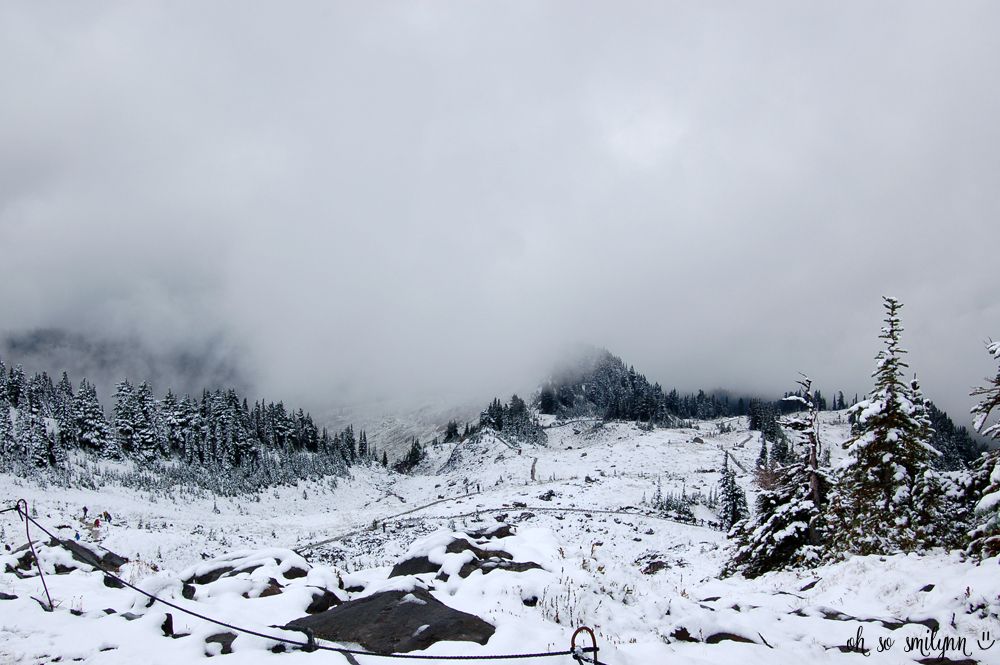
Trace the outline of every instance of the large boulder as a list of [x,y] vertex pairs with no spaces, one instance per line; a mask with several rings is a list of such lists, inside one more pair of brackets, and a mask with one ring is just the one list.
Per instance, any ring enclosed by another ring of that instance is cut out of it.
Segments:
[[[458,573],[460,569],[466,571],[459,576],[465,577],[474,570],[483,570],[487,572],[495,569],[516,571],[541,567],[532,563],[525,568],[512,562],[513,555],[487,542],[493,538],[503,538],[512,535],[510,525],[498,524],[491,528],[467,534],[459,534],[444,532],[437,533],[415,544],[408,553],[408,557],[395,564],[390,572],[389,577],[437,573],[440,579],[446,579],[451,575]],[[470,538],[481,541],[474,544]]]
[[355,643],[380,654],[401,653],[425,649],[438,641],[468,641],[485,645],[495,631],[495,627],[477,616],[456,610],[440,602],[423,588],[411,591],[387,591],[347,602],[321,613],[296,619],[285,626],[288,630],[311,631],[318,638],[344,643]]
[[98,567],[112,571],[116,571],[129,560],[103,548],[67,539],[51,539],[49,546],[59,546],[69,551],[74,560],[87,564],[96,568]]
[[218,557],[188,568],[179,574],[184,585],[196,584],[201,585],[209,584],[225,577],[234,577],[241,574],[251,574],[264,580],[283,578],[287,580],[305,577],[311,566],[299,555],[291,550],[276,548],[251,551],[238,551]]
[[417,556],[411,558],[405,559],[395,564],[389,574],[389,577],[395,577],[437,572],[441,568],[441,563],[434,563],[426,556]]
[[[36,543],[35,548],[42,563],[44,570],[53,571],[57,574],[64,574],[80,569],[87,571],[99,568],[111,571],[116,571],[127,562],[125,558],[98,546],[65,539],[53,538],[46,542]],[[7,565],[6,572],[31,571],[35,566],[35,558],[27,543],[13,551],[17,555],[15,568]]]

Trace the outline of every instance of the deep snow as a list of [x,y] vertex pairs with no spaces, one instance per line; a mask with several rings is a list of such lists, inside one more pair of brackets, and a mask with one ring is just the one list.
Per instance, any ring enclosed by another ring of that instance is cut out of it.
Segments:
[[[864,662],[903,663],[924,657],[904,650],[906,637],[924,637],[928,618],[938,622],[942,635],[964,638],[975,661],[1000,664],[1000,646],[980,649],[984,631],[1000,639],[1000,570],[995,559],[978,566],[955,553],[935,552],[923,556],[859,557],[810,571],[774,573],[749,582],[741,577],[718,579],[727,539],[717,530],[642,515],[659,479],[664,492],[707,492],[718,481],[723,449],[749,470],[760,450],[756,435],[747,442],[746,419],[729,419],[733,432],[718,435],[716,423],[698,423],[698,429],[644,431],[633,424],[574,423],[550,428],[548,446],[518,448],[495,438],[433,448],[416,475],[401,476],[373,466],[352,469],[350,478],[268,490],[253,498],[226,499],[175,492],[171,497],[109,487],[97,491],[43,487],[0,474],[0,496],[27,499],[43,523],[131,558],[121,575],[200,612],[263,631],[303,615],[313,588],[366,587],[354,596],[417,584],[432,586],[438,600],[496,624],[497,632],[485,646],[461,642],[437,643],[431,653],[482,654],[566,649],[574,627],[587,624],[597,630],[603,662],[614,665],[667,662],[710,663],[861,662],[862,655],[842,651],[861,628],[871,654]],[[179,640],[162,637],[164,610],[128,590],[106,588],[99,573],[76,572],[47,578],[59,609],[47,614],[30,596],[43,597],[38,579],[1,574],[0,590],[19,598],[0,602],[0,662],[18,662],[173,663],[197,660],[218,649],[203,638],[222,629],[172,611],[176,630],[192,634]],[[538,562],[544,569],[517,573],[502,571],[436,582],[432,576],[386,579],[391,566],[405,556],[434,551],[451,533],[496,524],[499,517],[519,527],[516,535],[498,542],[519,561]],[[234,553],[268,561],[292,548],[313,564],[305,578],[285,580],[278,563],[204,586],[191,601],[182,597],[179,580],[214,559]],[[240,635],[224,663],[337,662],[344,656],[327,653],[270,653],[268,640]],[[842,413],[822,414],[822,439],[834,452],[849,433]],[[24,542],[23,528],[13,513],[0,516],[2,541],[15,547]],[[285,588],[280,595],[257,598],[269,579],[280,579]],[[738,638],[711,644],[699,641],[724,632]],[[750,476],[737,468],[738,481],[753,495]],[[879,637],[896,639],[893,647],[877,653]],[[105,510],[113,516],[95,529],[92,519]],[[388,663],[382,658],[358,657],[360,663]],[[131,622],[120,617],[127,610],[143,616]],[[706,521],[714,518],[706,507],[695,514]],[[88,523],[82,521],[82,506],[89,507]]]

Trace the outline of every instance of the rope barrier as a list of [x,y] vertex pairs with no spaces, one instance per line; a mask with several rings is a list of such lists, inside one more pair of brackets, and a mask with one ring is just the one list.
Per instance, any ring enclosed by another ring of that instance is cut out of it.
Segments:
[[48,607],[43,606],[44,610],[50,612],[54,611],[54,607],[39,559],[30,534],[29,520],[34,521],[29,514],[27,501],[23,498],[18,500],[14,507],[20,518],[24,520],[27,541],[36,565],[46,596],[48,603]]
[[[317,644],[310,630],[307,634],[307,641],[303,642],[276,635],[271,635],[225,622],[208,616],[163,599],[138,587],[116,575],[97,561],[90,564],[112,579],[154,601],[186,614],[234,631],[277,642],[299,647],[306,651],[329,651],[352,656],[365,656],[400,659],[425,660],[511,660],[569,656],[580,662],[583,653],[594,653],[594,658],[590,661],[596,665],[606,665],[596,660],[597,646],[593,631],[587,628],[594,642],[594,646],[581,648],[575,646],[575,638],[580,629],[574,634],[570,649],[565,651],[509,654],[479,655],[389,654]],[[28,522],[34,525],[57,542],[62,540],[28,514],[27,503],[24,499],[19,499],[15,507],[0,511],[0,513],[16,510],[25,521],[26,531],[33,555],[49,601],[49,612],[54,610],[42,572],[41,565],[31,540]],[[24,509],[19,508],[23,503]]]

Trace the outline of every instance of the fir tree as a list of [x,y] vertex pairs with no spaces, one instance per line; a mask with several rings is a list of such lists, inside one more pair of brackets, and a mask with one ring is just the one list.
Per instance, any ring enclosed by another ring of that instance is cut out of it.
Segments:
[[[11,417],[11,408],[7,400],[7,396],[5,390],[0,390],[0,459],[5,458],[12,453],[14,446],[14,432]],[[3,369],[0,365],[0,376],[2,376]]]
[[132,454],[136,449],[134,438],[136,426],[137,408],[135,401],[135,392],[131,383],[126,379],[117,384],[116,388],[114,414],[114,426],[117,443],[117,448],[121,450],[123,454]]
[[150,386],[144,381],[139,386],[135,394],[135,407],[133,424],[134,432],[135,451],[142,459],[149,461],[159,457],[163,446],[162,428],[160,421],[160,414]]
[[722,474],[719,484],[719,494],[720,508],[719,517],[723,527],[727,530],[748,517],[749,513],[745,492],[736,482],[734,473],[728,464],[728,453],[724,453]]
[[110,429],[97,397],[96,388],[84,378],[81,383],[74,402],[74,412],[78,442],[86,448],[103,454],[110,457],[118,457],[117,452],[114,448]]
[[734,530],[735,549],[726,569],[727,573],[741,572],[749,578],[773,570],[819,563],[824,534],[824,504],[830,482],[825,472],[819,469],[818,407],[811,390],[811,381],[806,376],[799,383],[802,388],[801,396],[790,397],[805,407],[805,416],[784,418],[781,424],[798,435],[804,451],[801,458],[777,468],[771,487],[763,489],[757,499],[755,516],[737,525]]
[[922,399],[914,396],[912,388],[902,381],[904,349],[900,348],[901,326],[899,316],[900,303],[896,299],[885,297],[886,320],[880,336],[886,347],[877,355],[874,390],[869,397],[851,408],[856,415],[856,435],[845,444],[848,454],[838,471],[837,486],[831,501],[832,534],[838,551],[866,554],[881,554],[914,550],[925,545],[919,534],[919,516],[923,509],[914,493],[915,482],[927,470],[929,460],[938,453],[929,445],[930,426],[923,416]]
[[64,446],[75,446],[78,441],[78,434],[76,429],[75,402],[72,385],[65,370],[56,388],[55,397],[55,403],[53,407],[53,416],[58,424],[60,443]]
[[27,381],[22,366],[19,364],[12,367],[9,372],[9,376],[6,383],[8,403],[15,408],[21,408],[21,399],[27,395]]
[[757,460],[756,461],[756,467],[759,469],[764,469],[768,468],[768,457],[767,442],[762,435],[761,440],[761,445]]

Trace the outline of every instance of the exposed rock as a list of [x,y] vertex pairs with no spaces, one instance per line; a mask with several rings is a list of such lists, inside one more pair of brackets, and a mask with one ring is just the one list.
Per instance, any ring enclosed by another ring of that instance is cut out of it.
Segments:
[[184,584],[196,584],[203,585],[212,583],[224,577],[230,577],[253,572],[266,567],[269,573],[288,579],[304,578],[308,573],[309,564],[298,554],[291,550],[274,548],[266,550],[249,552],[245,551],[237,552],[210,560],[205,563],[189,568],[181,572],[180,576]]
[[[425,556],[420,556],[402,561],[394,565],[388,577],[393,577],[437,572],[442,565],[433,563]],[[354,589],[363,590],[363,587],[354,587],[346,590],[350,592]]]
[[237,637],[236,634],[227,631],[218,633],[208,636],[205,640],[206,644],[216,643],[222,646],[221,654],[228,654],[232,653],[232,645]]
[[58,546],[70,552],[74,560],[98,568],[102,568],[116,572],[121,566],[128,562],[128,560],[108,550],[67,539],[52,539],[48,545],[53,547]]
[[671,637],[679,641],[688,642],[697,642],[698,640],[694,638],[686,627],[680,627],[671,632]]
[[270,577],[268,586],[259,594],[259,598],[269,597],[281,594],[283,590],[282,586],[274,579]]
[[380,653],[401,653],[425,649],[438,641],[468,641],[485,644],[496,630],[493,626],[476,616],[450,608],[436,599],[426,590],[418,589],[411,592],[399,591],[387,591],[347,602],[321,613],[296,619],[284,627],[289,630],[312,630],[316,637],[339,642],[351,642],[361,644],[364,648]]
[[125,588],[125,585],[120,581],[108,575],[103,575],[103,583],[105,587],[120,589]]
[[[446,545],[445,552],[449,554],[457,554],[465,552],[472,552],[478,559],[465,566],[472,566],[469,571],[484,567],[481,562],[499,559],[509,560],[513,558],[510,553],[500,550],[486,550],[464,538],[455,538]],[[426,556],[418,556],[396,563],[390,572],[389,577],[393,577],[438,572],[442,564],[434,563]],[[511,528],[505,524],[496,527],[475,532],[469,536],[483,540],[493,537],[506,537],[494,535],[498,533],[505,533]],[[440,579],[447,579],[447,575],[441,574]],[[539,567],[535,563],[532,567]]]
[[500,550],[485,550],[478,547],[467,540],[459,538],[452,541],[446,546],[446,553],[460,553],[466,551],[470,551],[478,557],[484,559],[497,557],[495,558],[513,559],[512,555],[507,552]]
[[203,585],[216,581],[225,575],[234,571],[233,566],[221,566],[201,574],[197,574],[183,581],[184,584],[198,584]]
[[161,629],[165,637],[173,637],[174,633],[173,622],[173,617],[171,613],[166,613],[164,621],[161,625]]
[[312,597],[310,604],[305,610],[307,614],[316,614],[327,610],[335,606],[340,605],[342,601],[332,592],[326,589],[317,588]]
[[492,557],[488,559],[477,559],[463,565],[458,574],[463,578],[467,577],[477,570],[481,570],[483,574],[487,574],[496,570],[502,570],[512,572],[523,572],[534,569],[544,569],[539,564],[532,562],[515,562],[508,559],[504,559],[497,557]]
[[741,635],[724,631],[713,634],[702,640],[692,635],[688,629],[682,626],[676,629],[671,633],[671,637],[679,641],[688,642],[703,642],[709,644],[717,644],[724,641],[731,641],[745,643],[756,643],[756,641]]
[[655,560],[648,563],[640,572],[645,575],[652,575],[670,567],[668,563],[660,560]]
[[899,620],[887,618],[867,618],[851,616],[832,608],[823,607],[806,609],[798,609],[792,612],[793,615],[806,617],[820,615],[825,619],[838,621],[876,623],[889,630],[894,631],[909,625],[921,625],[931,630],[939,630],[940,626],[939,622],[934,618],[918,619],[905,619]]
[[474,540],[479,540],[499,538],[505,538],[514,535],[514,526],[507,524],[501,523],[476,530],[467,532],[467,535]]
[[719,632],[721,633],[716,633],[706,638],[704,643],[711,644],[717,644],[723,641],[731,641],[743,643],[755,643],[755,641],[740,635],[726,632]]

